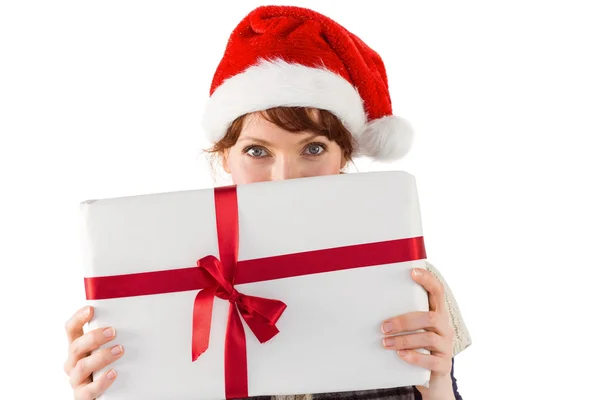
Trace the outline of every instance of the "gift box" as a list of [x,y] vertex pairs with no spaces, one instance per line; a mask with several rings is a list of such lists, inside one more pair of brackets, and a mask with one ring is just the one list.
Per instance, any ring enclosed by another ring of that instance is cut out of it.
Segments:
[[88,201],[82,203],[84,273],[87,302],[96,309],[88,330],[113,325],[118,335],[108,346],[123,344],[124,356],[110,366],[118,372],[118,378],[101,400],[162,399],[217,399],[267,395],[284,395],[348,391],[428,384],[430,371],[408,364],[382,345],[381,323],[387,318],[415,311],[429,310],[427,292],[410,278],[411,268],[424,268],[426,258],[416,183],[413,175],[400,171],[336,175]]

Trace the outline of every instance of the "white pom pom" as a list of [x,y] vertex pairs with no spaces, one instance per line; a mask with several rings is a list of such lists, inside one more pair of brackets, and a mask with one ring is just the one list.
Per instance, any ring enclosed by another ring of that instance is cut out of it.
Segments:
[[405,119],[391,115],[374,120],[368,123],[364,132],[357,138],[359,155],[370,157],[377,161],[394,161],[399,159],[406,155],[411,149],[414,135],[412,127]]

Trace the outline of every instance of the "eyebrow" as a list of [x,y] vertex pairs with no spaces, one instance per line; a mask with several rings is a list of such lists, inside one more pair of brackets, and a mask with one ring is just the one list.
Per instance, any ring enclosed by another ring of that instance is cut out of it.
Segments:
[[241,137],[239,140],[240,142],[247,141],[255,142],[261,144],[268,146],[270,145],[270,142],[267,141],[262,139],[247,136],[245,137]]
[[306,144],[312,141],[321,135],[316,134],[313,134],[299,142],[299,144]]
[[[239,139],[240,142],[245,141],[250,141],[258,143],[266,146],[270,146],[271,144],[270,142],[266,141],[266,140],[248,136],[244,136]],[[313,134],[308,137],[300,141],[299,144],[304,144],[308,143],[312,141],[321,135],[316,134]]]

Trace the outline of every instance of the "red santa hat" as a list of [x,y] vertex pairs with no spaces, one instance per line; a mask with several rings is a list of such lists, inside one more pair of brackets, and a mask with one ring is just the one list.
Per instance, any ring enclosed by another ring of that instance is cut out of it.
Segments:
[[261,6],[249,13],[232,32],[223,57],[215,73],[210,90],[210,95],[203,118],[203,126],[210,140],[216,142],[224,136],[230,124],[241,115],[280,106],[312,107],[328,110],[338,117],[354,138],[358,147],[356,155],[370,157],[377,160],[388,161],[399,159],[409,151],[412,143],[413,132],[407,121],[393,114],[385,67],[380,56],[359,38],[331,19],[309,9],[289,6]]

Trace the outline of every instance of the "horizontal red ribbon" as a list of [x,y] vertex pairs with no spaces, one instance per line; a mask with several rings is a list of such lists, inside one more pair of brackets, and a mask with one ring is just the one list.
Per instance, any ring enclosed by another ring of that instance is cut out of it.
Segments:
[[237,200],[235,185],[214,190],[220,260],[213,256],[206,256],[199,260],[196,267],[110,276],[85,278],[86,299],[91,300],[108,299],[196,290],[201,290],[197,295],[194,302],[192,329],[192,361],[196,360],[208,347],[214,296],[230,301],[225,347],[225,389],[227,399],[248,397],[247,369],[245,336],[240,313],[261,344],[279,333],[275,325],[286,307],[281,301],[244,295],[235,290],[234,285],[344,270],[424,259],[426,255],[423,237],[418,237],[363,244],[241,261],[237,260],[239,234]]
[[[426,255],[423,237],[409,238],[355,245],[276,256],[237,262],[236,285],[258,282],[365,267],[425,259]],[[196,267],[109,276],[90,277],[85,279],[86,299],[97,300],[169,293],[205,289],[213,283]]]

